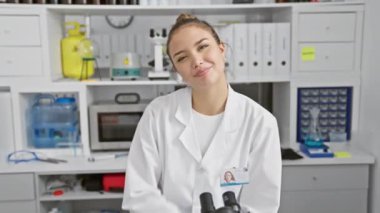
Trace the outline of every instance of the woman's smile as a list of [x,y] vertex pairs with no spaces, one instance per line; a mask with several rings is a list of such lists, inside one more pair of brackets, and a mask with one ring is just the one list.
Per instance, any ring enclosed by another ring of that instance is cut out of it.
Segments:
[[194,77],[203,77],[207,75],[210,71],[212,67],[213,66],[208,66],[210,67],[205,67],[196,69],[195,72]]

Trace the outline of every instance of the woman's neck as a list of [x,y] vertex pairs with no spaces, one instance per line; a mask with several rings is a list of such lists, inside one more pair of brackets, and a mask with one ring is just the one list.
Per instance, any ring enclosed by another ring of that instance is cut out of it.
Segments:
[[192,106],[194,110],[202,114],[209,115],[215,115],[224,112],[226,102],[228,95],[228,86],[226,82],[222,82],[206,90],[203,89],[201,90],[192,89]]

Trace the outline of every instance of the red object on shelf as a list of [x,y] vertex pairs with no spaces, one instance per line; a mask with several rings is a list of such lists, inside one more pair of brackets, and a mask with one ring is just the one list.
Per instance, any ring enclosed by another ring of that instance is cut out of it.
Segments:
[[103,190],[109,192],[123,192],[125,184],[125,173],[115,173],[113,174],[104,174],[102,179],[103,185]]
[[60,189],[56,190],[54,190],[53,193],[54,196],[60,196],[64,194],[64,191]]

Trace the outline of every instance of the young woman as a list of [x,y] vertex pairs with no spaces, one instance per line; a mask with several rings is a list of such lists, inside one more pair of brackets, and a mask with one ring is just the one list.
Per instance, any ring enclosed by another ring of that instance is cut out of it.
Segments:
[[[240,201],[245,212],[274,213],[278,211],[280,196],[281,174],[281,157],[278,131],[276,119],[267,111],[251,99],[236,92],[228,85],[224,71],[225,57],[225,47],[214,30],[209,24],[190,15],[181,14],[169,33],[167,45],[168,54],[176,71],[180,74],[188,86],[165,96],[158,97],[147,107],[141,119],[135,134],[129,154],[126,175],[126,186],[123,203],[123,208],[133,212],[192,213],[200,213],[200,206],[199,195],[206,191],[212,193],[214,203],[216,208],[223,206],[222,194],[227,191],[233,191]],[[234,184],[223,184],[225,171],[233,171],[235,178]]]

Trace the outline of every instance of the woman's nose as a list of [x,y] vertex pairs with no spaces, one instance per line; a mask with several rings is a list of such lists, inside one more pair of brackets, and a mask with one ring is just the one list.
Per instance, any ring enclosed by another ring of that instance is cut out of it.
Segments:
[[196,68],[203,64],[203,57],[202,59],[201,55],[197,54],[194,54],[192,58],[193,68]]

